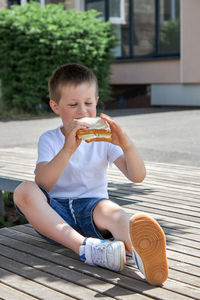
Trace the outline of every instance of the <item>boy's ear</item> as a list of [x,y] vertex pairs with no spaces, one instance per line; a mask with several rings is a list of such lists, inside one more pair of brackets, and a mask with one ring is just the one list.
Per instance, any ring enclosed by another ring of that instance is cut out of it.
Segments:
[[50,106],[52,110],[55,114],[59,115],[59,109],[58,105],[54,100],[50,100],[49,103]]

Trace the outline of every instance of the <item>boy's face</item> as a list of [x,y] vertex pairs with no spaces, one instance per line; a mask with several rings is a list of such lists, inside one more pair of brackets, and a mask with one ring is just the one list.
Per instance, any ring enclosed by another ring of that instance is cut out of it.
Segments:
[[69,84],[60,88],[61,93],[61,97],[59,103],[57,103],[53,100],[50,100],[50,105],[52,109],[56,114],[60,116],[63,122],[63,125],[66,125],[75,119],[79,119],[85,117],[96,117],[96,106],[98,100],[96,96],[96,88],[95,84],[87,83],[83,83],[76,86],[72,84]]

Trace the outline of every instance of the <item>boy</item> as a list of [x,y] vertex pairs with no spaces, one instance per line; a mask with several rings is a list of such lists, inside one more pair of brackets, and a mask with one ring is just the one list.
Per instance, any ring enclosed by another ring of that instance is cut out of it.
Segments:
[[134,145],[118,124],[102,113],[100,117],[109,123],[112,135],[112,142],[98,142],[86,143],[78,138],[76,134],[79,129],[89,128],[88,124],[81,121],[82,117],[95,117],[98,98],[98,88],[96,78],[92,71],[85,67],[77,64],[67,64],[57,68],[50,79],[49,84],[50,99],[49,103],[52,110],[61,117],[62,126],[53,130],[49,130],[40,137],[38,148],[38,158],[35,171],[35,182],[25,182],[18,186],[14,194],[14,200],[17,207],[26,217],[29,222],[43,237],[59,243],[71,249],[80,256],[81,260],[88,264],[101,266],[116,271],[123,270],[125,263],[125,249],[133,254],[135,261],[141,272],[145,275],[148,282],[152,284],[160,284],[167,279],[167,264],[164,233],[156,221],[146,214],[137,214],[130,219],[128,214],[118,205],[109,200],[107,191],[106,170],[108,163],[114,163],[128,179],[134,182],[142,182],[145,177],[145,166]]

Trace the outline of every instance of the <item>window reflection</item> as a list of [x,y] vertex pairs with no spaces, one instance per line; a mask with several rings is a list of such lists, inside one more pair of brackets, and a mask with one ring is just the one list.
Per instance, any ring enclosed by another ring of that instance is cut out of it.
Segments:
[[121,57],[121,56],[125,57],[130,56],[130,52],[129,31],[129,0],[125,0],[127,1],[124,1],[124,14],[123,18],[121,15],[121,22],[118,23],[120,24],[113,24],[113,29],[117,37],[118,42],[117,46],[113,49],[113,51],[116,57]]
[[109,9],[110,17],[120,17],[120,0],[110,0],[109,3]]
[[134,35],[133,39],[134,43],[134,55],[136,56],[153,55],[155,47],[155,1],[153,0],[135,0],[134,2],[133,9],[134,31]]
[[105,19],[105,1],[103,0],[98,0],[94,1],[86,1],[86,10],[94,9],[101,13],[104,21]]
[[180,49],[180,4],[179,0],[160,0],[160,12],[159,17],[160,21],[159,26],[159,54],[168,54],[179,53]]

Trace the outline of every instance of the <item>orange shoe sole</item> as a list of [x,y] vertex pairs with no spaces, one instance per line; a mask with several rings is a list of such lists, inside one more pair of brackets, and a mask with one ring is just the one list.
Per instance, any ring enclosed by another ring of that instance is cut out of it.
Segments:
[[155,285],[159,285],[163,283],[167,280],[168,274],[168,266],[166,252],[166,244],[165,235],[162,229],[158,223],[151,217],[143,213],[138,213],[131,218],[129,223],[130,237],[134,248],[137,253],[140,257],[142,261],[144,268],[146,279],[150,284]]

